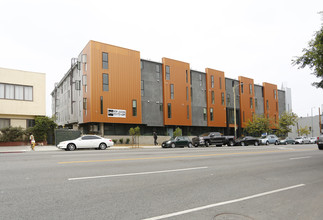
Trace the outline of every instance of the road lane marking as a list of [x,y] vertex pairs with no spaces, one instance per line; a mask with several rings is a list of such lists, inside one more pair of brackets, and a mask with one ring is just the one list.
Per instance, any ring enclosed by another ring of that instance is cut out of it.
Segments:
[[304,157],[290,158],[290,160],[294,160],[303,159],[311,158],[313,156],[306,156]]
[[143,172],[135,173],[117,174],[112,175],[94,176],[87,177],[69,178],[68,180],[72,181],[75,180],[95,179],[102,178],[119,177],[127,176],[144,175],[153,174],[164,173],[177,172],[193,170],[203,169],[207,169],[209,167],[195,167],[193,168],[187,168],[181,169],[167,170],[157,171]]
[[186,210],[172,213],[154,217],[150,218],[142,219],[145,220],[156,220],[168,218],[185,214],[211,208],[219,206],[226,205],[252,199],[268,195],[276,193],[293,189],[305,186],[305,184],[298,184],[300,185],[296,185],[288,187],[275,190],[257,194],[249,196],[223,202],[212,204],[204,206]]
[[58,164],[65,164],[84,163],[105,162],[127,161],[144,160],[164,159],[184,158],[193,158],[202,157],[219,156],[238,155],[245,155],[254,154],[269,153],[286,152],[295,151],[293,152],[300,151],[310,151],[308,150],[272,150],[270,151],[265,151],[245,152],[225,153],[210,154],[200,155],[188,155],[172,156],[154,157],[134,158],[127,158],[113,159],[97,160],[77,161],[70,161],[58,162]]

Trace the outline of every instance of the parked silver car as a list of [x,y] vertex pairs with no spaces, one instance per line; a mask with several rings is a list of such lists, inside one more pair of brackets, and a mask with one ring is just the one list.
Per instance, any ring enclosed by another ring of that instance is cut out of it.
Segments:
[[264,136],[261,138],[260,139],[261,144],[267,145],[272,144],[278,145],[279,143],[279,138],[275,135],[266,135],[268,136]]

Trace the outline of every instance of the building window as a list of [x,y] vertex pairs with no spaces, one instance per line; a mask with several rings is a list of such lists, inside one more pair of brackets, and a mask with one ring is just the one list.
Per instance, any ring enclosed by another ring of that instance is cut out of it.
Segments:
[[158,82],[160,79],[160,66],[158,65],[156,65],[156,78]]
[[205,122],[207,119],[207,109],[205,108],[203,108],[203,118]]
[[27,119],[26,122],[26,128],[33,127],[35,126],[35,120],[31,119]]
[[243,94],[244,93],[243,84],[242,82],[241,84],[241,93]]
[[269,102],[270,101],[266,100],[266,110],[269,110]]
[[140,61],[141,67],[141,71],[144,67],[143,61]]
[[221,104],[224,105],[225,104],[224,93],[221,93]]
[[276,102],[276,110],[278,113],[278,102]]
[[10,119],[0,119],[0,129],[5,128],[11,127],[10,126]]
[[258,109],[258,105],[257,98],[255,98],[255,108]]
[[186,83],[188,83],[188,71],[186,69]]
[[245,112],[243,110],[243,122],[245,122]]
[[274,90],[274,99],[277,99],[277,90]]
[[192,72],[190,70],[190,85],[192,85]]
[[102,68],[104,69],[108,69],[108,53],[103,52],[102,55]]
[[189,119],[189,105],[187,105],[187,119]]
[[214,76],[212,74],[211,79],[211,88],[214,88]]
[[107,74],[103,74],[103,91],[109,91],[109,75]]
[[5,98],[8,99],[14,99],[14,85],[11,85],[7,84],[6,87],[5,94]]
[[191,89],[191,103],[193,100],[193,88],[191,87],[190,91]]
[[250,108],[253,109],[253,98],[250,98]]
[[84,87],[84,91],[87,92],[87,75],[83,75],[82,78],[82,84]]
[[133,116],[137,116],[137,101],[136,100],[132,100],[132,114]]
[[214,91],[212,91],[211,94],[211,103],[214,104],[215,104],[215,100]]
[[100,111],[102,115],[103,113],[103,96],[101,96],[100,99]]
[[24,100],[31,101],[33,100],[33,87],[29,86],[24,86]]
[[186,89],[186,100],[189,101],[189,90],[187,86]]
[[172,104],[168,103],[168,118],[171,118],[171,105]]
[[0,99],[4,99],[5,97],[5,85],[4,84],[0,84]]
[[230,100],[231,102],[230,98],[230,94],[227,94],[227,105],[230,105]]
[[166,68],[166,80],[170,80],[170,68],[167,64],[165,68]]
[[213,121],[213,108],[210,108],[210,121]]
[[253,93],[252,88],[252,84],[249,84],[249,93],[252,94]]
[[144,80],[141,80],[141,96],[144,96]]
[[199,78],[200,86],[202,86],[202,74],[199,74]]
[[170,84],[170,98],[173,99],[174,99],[174,84]]
[[31,86],[16,85],[10,84],[6,84],[0,83],[0,98],[3,99],[22,100],[28,101],[32,101],[33,99],[33,87]]
[[219,77],[219,86],[221,90],[222,88],[222,79],[223,78]]
[[24,98],[24,91],[23,86],[20,86],[16,85],[15,88],[15,99],[18,100],[23,100]]
[[75,90],[81,90],[81,81],[80,80],[76,80],[75,83]]
[[86,116],[87,114],[87,98],[83,98],[83,109]]

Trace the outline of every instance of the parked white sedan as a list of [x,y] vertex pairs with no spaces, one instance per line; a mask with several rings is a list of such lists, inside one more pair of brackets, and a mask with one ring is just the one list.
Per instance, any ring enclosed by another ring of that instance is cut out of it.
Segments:
[[109,147],[113,146],[114,143],[113,142],[111,139],[103,138],[99,136],[93,135],[85,135],[83,136],[78,138],[74,140],[69,140],[61,142],[57,145],[57,148],[63,149],[67,150],[72,151],[76,149],[85,148],[96,148],[102,150],[104,150]]

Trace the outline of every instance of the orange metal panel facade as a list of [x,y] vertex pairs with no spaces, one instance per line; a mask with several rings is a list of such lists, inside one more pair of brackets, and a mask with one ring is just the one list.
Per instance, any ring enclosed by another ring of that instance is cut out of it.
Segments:
[[276,128],[274,124],[278,123],[279,111],[278,100],[278,96],[277,85],[272,84],[264,82],[263,84],[264,98],[264,114],[267,118],[271,119],[272,127],[270,128]]
[[[191,105],[190,84],[190,67],[189,63],[179,61],[166,58],[162,58],[163,68],[163,99],[164,121],[164,125],[177,125],[190,126],[192,123]],[[171,113],[170,118],[168,114],[169,103],[171,107]],[[169,74],[166,74],[166,69],[169,69]],[[173,96],[171,93],[171,86],[173,89]]]
[[[213,127],[226,127],[226,106],[225,81],[225,77],[224,72],[208,68],[205,69],[206,75],[206,89],[207,103],[208,115],[207,119],[208,123],[208,126]],[[212,110],[213,118],[212,120],[211,116],[211,109]]]
[[240,102],[240,108],[241,128],[245,128],[249,120],[251,121],[253,120],[253,116],[255,112],[255,105],[254,96],[255,98],[254,91],[254,80],[246,77],[239,76],[240,90],[239,88]]
[[[88,92],[83,95],[88,98],[88,115],[84,117],[84,122],[95,122],[118,123],[140,124],[142,119],[141,114],[141,81],[140,58],[140,52],[102,43],[93,41],[91,41],[86,48],[88,53],[88,46],[90,46],[90,55],[88,54],[87,59],[89,63],[88,68]],[[113,109],[126,110],[126,118],[116,117],[108,117],[107,109]],[[108,74],[108,91],[103,91],[103,74]],[[107,69],[103,69],[103,53],[108,53],[108,58]],[[133,117],[133,100],[136,100],[136,115]],[[104,112],[100,112],[102,108]]]

